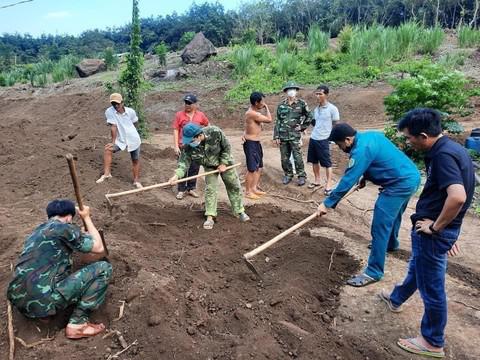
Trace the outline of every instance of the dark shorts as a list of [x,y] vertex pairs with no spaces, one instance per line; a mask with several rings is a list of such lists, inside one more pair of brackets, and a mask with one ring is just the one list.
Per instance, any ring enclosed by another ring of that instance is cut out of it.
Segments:
[[[140,155],[140,145],[136,150],[129,152],[131,157],[131,160],[138,160]],[[114,153],[115,153],[121,150],[117,145],[114,145],[113,152]]]
[[244,152],[246,157],[247,170],[250,172],[254,172],[258,170],[263,167],[263,152],[262,147],[260,141],[246,140],[243,145]]
[[320,163],[322,167],[328,168],[332,166],[330,155],[330,147],[328,139],[322,140],[318,140],[310,139],[308,148],[307,161],[309,163],[316,164]]

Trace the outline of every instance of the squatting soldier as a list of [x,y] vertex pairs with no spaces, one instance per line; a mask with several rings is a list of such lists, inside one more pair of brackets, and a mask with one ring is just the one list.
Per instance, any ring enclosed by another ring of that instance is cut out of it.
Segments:
[[284,86],[283,91],[288,96],[278,105],[273,139],[280,147],[282,168],[284,172],[282,183],[286,185],[291,182],[293,175],[293,168],[289,158],[293,155],[295,165],[295,169],[298,177],[298,185],[302,187],[305,183],[306,175],[301,148],[301,133],[312,123],[312,116],[305,101],[296,97],[299,87],[294,82],[290,81]]
[[88,322],[90,312],[100,306],[104,302],[108,284],[112,271],[111,263],[104,261],[99,261],[89,264],[72,274],[72,252],[76,250],[85,253],[102,254],[104,250],[101,238],[91,219],[89,207],[77,211],[85,223],[88,233],[82,233],[77,225],[71,224],[76,212],[74,203],[68,200],[54,200],[48,204],[46,211],[48,217],[48,221],[38,226],[26,240],[15,269],[14,276],[8,287],[7,296],[10,301],[21,313],[30,318],[46,318],[56,314],[57,310],[73,305],[74,309],[65,330],[66,338],[77,339],[96,335],[106,329],[103,324],[95,324]]
[[[172,183],[179,179],[184,177],[192,161],[203,166],[205,171],[219,170],[220,174],[225,185],[234,215],[238,216],[241,222],[245,222],[250,220],[244,209],[242,199],[242,194],[239,179],[235,169],[225,170],[227,166],[233,165],[234,163],[231,153],[231,147],[222,130],[215,126],[209,126],[204,128],[194,123],[188,123],[183,129],[183,137],[182,141],[184,145],[178,162],[178,166],[173,177],[169,181]],[[212,229],[214,224],[214,218],[217,214],[218,173],[205,176],[206,187],[205,194],[205,215],[207,218],[203,225],[203,229]]]

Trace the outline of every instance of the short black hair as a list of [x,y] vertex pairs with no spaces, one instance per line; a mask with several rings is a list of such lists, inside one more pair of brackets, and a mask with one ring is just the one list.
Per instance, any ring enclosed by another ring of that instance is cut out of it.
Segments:
[[46,210],[48,218],[50,218],[56,216],[61,216],[72,215],[72,217],[76,215],[75,205],[72,201],[68,200],[57,199],[52,201],[47,205],[47,206]]
[[407,128],[410,135],[417,136],[424,133],[431,137],[435,137],[441,134],[442,130],[441,121],[441,113],[435,109],[427,108],[416,108],[406,113],[400,120],[397,127],[401,131]]
[[265,96],[263,93],[259,92],[252,92],[250,96],[250,101],[251,105],[255,105],[258,102],[263,101],[261,100],[266,97]]
[[343,141],[348,137],[355,136],[357,132],[353,127],[346,123],[342,123],[335,125],[332,129],[332,130],[328,140],[331,141],[338,142]]
[[325,94],[329,94],[329,87],[325,85],[319,85],[316,90],[318,91],[319,90],[323,90],[324,95]]

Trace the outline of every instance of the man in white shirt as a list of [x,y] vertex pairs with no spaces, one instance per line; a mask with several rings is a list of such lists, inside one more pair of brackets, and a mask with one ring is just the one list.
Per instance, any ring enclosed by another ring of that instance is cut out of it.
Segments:
[[104,174],[95,183],[101,183],[105,180],[112,177],[111,172],[112,154],[119,151],[127,150],[130,154],[132,162],[133,185],[138,188],[143,187],[139,181],[140,165],[139,160],[141,140],[138,132],[135,126],[138,120],[135,110],[124,106],[122,95],[114,92],[110,97],[110,102],[112,106],[108,108],[105,112],[107,123],[110,127],[111,131],[112,141],[104,146]]
[[312,131],[308,149],[307,162],[312,163],[315,179],[308,187],[312,189],[320,186],[320,167],[326,168],[326,182],[324,194],[328,196],[332,190],[332,165],[330,155],[329,141],[328,139],[332,130],[333,125],[340,121],[339,112],[336,106],[327,101],[329,89],[326,85],[320,85],[315,92],[318,103],[317,107],[313,111],[314,122],[313,120],[314,127]]

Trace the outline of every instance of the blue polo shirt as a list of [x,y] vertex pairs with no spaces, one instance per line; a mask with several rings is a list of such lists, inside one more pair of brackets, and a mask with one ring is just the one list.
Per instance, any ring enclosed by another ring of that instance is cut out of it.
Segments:
[[430,150],[426,153],[425,160],[427,179],[424,187],[416,206],[416,212],[411,217],[413,225],[418,220],[427,218],[435,221],[441,213],[447,197],[447,187],[454,184],[460,184],[464,186],[467,197],[466,201],[458,215],[447,227],[452,228],[456,228],[460,227],[464,216],[472,201],[474,192],[475,181],[474,170],[472,161],[464,147],[448,138],[447,136],[441,136],[435,143]]
[[357,132],[350,154],[350,160],[344,175],[329,197],[325,199],[324,204],[327,208],[334,208],[340,200],[359,180],[362,175],[366,179],[383,188],[382,192],[386,195],[397,196],[409,196],[418,188],[420,181],[420,174],[415,164],[389,140],[385,136],[383,133],[376,131]]

